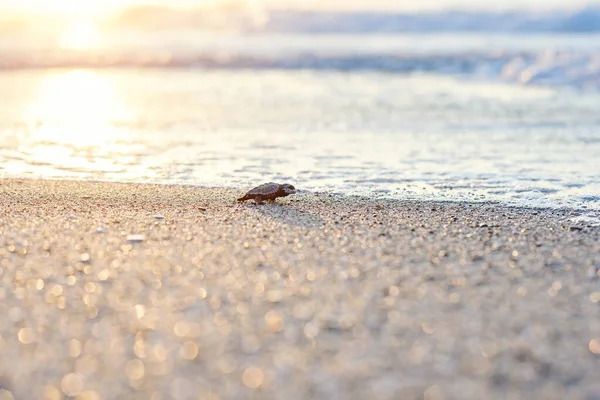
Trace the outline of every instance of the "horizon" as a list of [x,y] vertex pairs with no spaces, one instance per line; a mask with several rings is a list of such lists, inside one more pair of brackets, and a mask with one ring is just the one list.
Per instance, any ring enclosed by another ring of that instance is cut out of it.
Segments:
[[71,0],[49,3],[42,0],[0,0],[0,7],[4,20],[17,19],[27,19],[47,16],[72,19],[101,19],[114,17],[129,10],[143,8],[160,8],[178,10],[184,10],[242,8],[305,10],[342,12],[349,11],[429,12],[434,12],[439,10],[484,11],[531,10],[535,11],[570,10],[591,6],[600,6],[600,0],[592,0],[569,2],[562,0],[527,0],[523,1],[513,0],[499,0],[490,8],[489,3],[481,0],[428,0],[422,1],[417,5],[406,0],[398,1],[384,0],[366,1],[359,1],[349,5],[338,0],[321,1],[313,0],[265,0],[261,1],[251,0],[177,0],[173,1],[161,0],[91,0],[83,1]]
[[[303,1],[293,0],[177,0],[171,3],[164,0],[127,0],[123,3],[118,0],[89,0],[81,2],[69,0],[58,3],[47,3],[42,0],[0,0],[0,10],[8,7],[13,11],[0,13],[0,31],[3,35],[2,48],[55,49],[92,52],[103,49],[117,48],[119,43],[127,40],[138,45],[149,38],[134,37],[129,34],[136,32],[161,32],[162,37],[168,31],[193,29],[214,32],[222,31],[232,32],[249,27],[261,29],[271,21],[277,21],[277,12],[282,11],[284,16],[289,11],[298,24],[313,17],[320,18],[318,12],[333,12],[332,18],[344,17],[345,12],[356,13],[349,18],[361,18],[362,13],[381,13],[380,17],[407,14],[409,19],[413,18],[412,13],[424,15],[431,13],[445,19],[445,12],[475,13],[473,19],[509,12],[521,13],[532,21],[545,14],[552,18],[561,15],[561,7],[568,6],[569,11],[565,11],[565,17],[591,6],[592,15],[600,4],[600,0],[585,1],[567,5],[563,1],[553,0],[544,3],[544,8],[540,8],[540,0],[529,0],[522,2],[511,0],[499,0],[492,9],[483,9],[481,0],[429,0],[419,3],[419,9],[415,9],[408,0],[397,2],[378,0],[366,7],[366,2],[362,0],[349,7],[336,0],[321,2],[314,0]],[[300,14],[293,16],[296,11],[313,13],[313,15]],[[185,42],[184,36],[179,36],[180,41]],[[453,23],[452,17],[447,22]]]

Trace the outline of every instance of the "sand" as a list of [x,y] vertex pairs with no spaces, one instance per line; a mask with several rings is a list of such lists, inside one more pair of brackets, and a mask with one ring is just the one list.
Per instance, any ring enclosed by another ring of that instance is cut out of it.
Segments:
[[0,180],[0,399],[247,399],[600,399],[600,229],[572,222],[574,212],[509,208],[498,205],[394,201],[305,193],[271,205],[235,204],[240,190],[187,187],[73,182]]

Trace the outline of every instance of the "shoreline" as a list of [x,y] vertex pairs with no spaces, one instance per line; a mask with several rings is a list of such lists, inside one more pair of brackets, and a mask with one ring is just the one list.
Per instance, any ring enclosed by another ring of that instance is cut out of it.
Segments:
[[77,397],[94,399],[131,398],[369,398],[488,399],[555,398],[592,399],[600,390],[596,375],[600,367],[600,228],[571,221],[572,210],[518,208],[499,204],[375,199],[324,194],[287,197],[275,205],[236,204],[240,190],[191,186],[17,179],[1,179],[0,192],[0,390],[10,392],[15,399]]
[[[350,201],[384,203],[397,206],[402,205],[436,204],[445,205],[459,205],[481,207],[495,207],[526,212],[548,212],[563,216],[577,216],[583,213],[594,214],[593,218],[598,219],[599,222],[579,223],[573,221],[569,223],[589,228],[600,228],[600,210],[561,206],[530,206],[510,204],[499,200],[489,200],[475,201],[463,199],[397,198],[391,196],[381,195],[370,197],[366,195],[324,191],[308,191],[300,188],[298,195],[278,200],[278,202],[297,202],[299,198],[305,199],[314,196],[328,196],[333,197],[340,201]],[[144,187],[172,187],[235,193],[238,197],[248,191],[252,187],[216,186],[210,186],[176,183],[152,183],[85,179],[69,178],[60,179],[54,178],[45,179],[35,178],[0,177],[0,182],[58,183],[66,182],[86,184],[135,186]]]

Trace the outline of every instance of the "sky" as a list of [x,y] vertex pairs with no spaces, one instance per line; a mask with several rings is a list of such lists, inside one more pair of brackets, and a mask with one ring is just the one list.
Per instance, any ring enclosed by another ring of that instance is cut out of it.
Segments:
[[0,9],[6,12],[32,14],[53,14],[76,17],[91,17],[110,14],[120,9],[143,5],[156,5],[192,8],[205,6],[210,3],[229,2],[250,2],[259,5],[265,4],[285,7],[291,5],[295,7],[349,9],[358,8],[381,9],[379,8],[404,10],[418,8],[422,9],[449,8],[475,8],[488,10],[492,8],[536,8],[540,9],[559,8],[567,8],[584,3],[600,4],[600,0],[260,0],[0,0]]

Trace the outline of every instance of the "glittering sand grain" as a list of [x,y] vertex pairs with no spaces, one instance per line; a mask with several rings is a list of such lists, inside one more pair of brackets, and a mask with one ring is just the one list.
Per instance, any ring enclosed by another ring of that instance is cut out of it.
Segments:
[[600,229],[573,224],[567,211],[523,210],[492,205],[382,201],[336,196],[307,194],[286,199],[279,205],[235,204],[238,190],[185,187],[68,182],[2,180],[0,188],[0,398],[29,399],[248,399],[600,399]]

